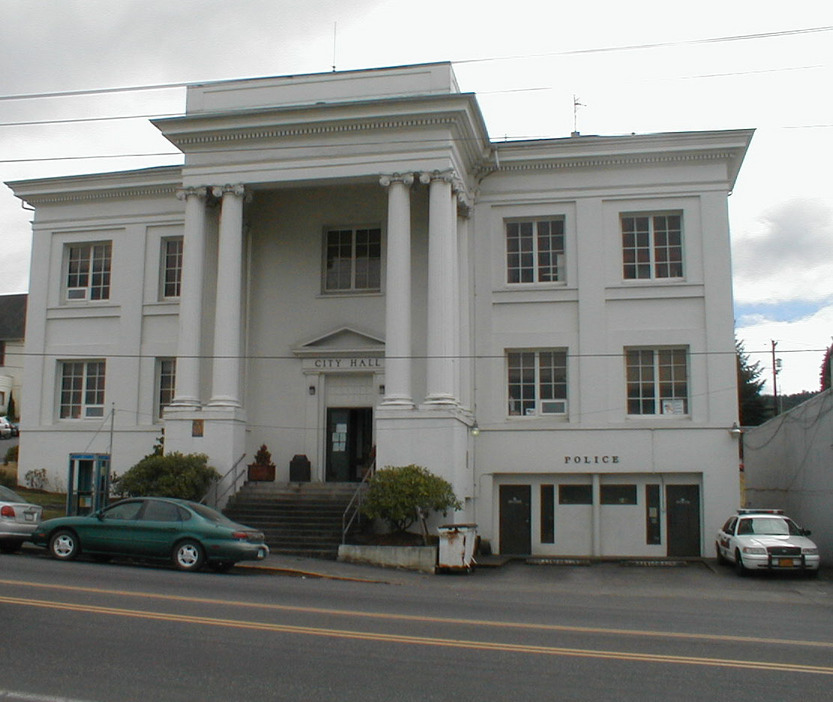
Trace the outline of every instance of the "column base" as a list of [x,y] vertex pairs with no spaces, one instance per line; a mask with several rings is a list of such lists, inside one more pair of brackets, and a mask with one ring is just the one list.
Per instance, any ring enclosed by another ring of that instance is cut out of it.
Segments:
[[211,398],[205,407],[236,409],[242,408],[241,402],[236,398],[229,396],[217,396]]
[[459,401],[451,394],[438,393],[427,396],[424,401],[423,406],[430,407],[442,406],[446,407],[453,406],[459,406]]
[[413,409],[415,405],[411,397],[404,395],[386,395],[380,404],[387,408],[398,409]]

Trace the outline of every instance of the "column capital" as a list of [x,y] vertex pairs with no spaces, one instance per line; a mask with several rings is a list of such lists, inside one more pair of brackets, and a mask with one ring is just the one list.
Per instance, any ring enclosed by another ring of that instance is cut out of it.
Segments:
[[457,179],[456,175],[453,169],[443,171],[435,170],[430,172],[426,171],[420,173],[419,179],[422,184],[428,184],[434,181],[440,181],[454,185]]
[[204,186],[200,186],[198,187],[184,187],[177,190],[176,195],[177,199],[185,201],[188,197],[196,197],[205,198],[208,194],[208,188]]
[[247,194],[246,187],[242,184],[224,184],[226,185],[212,187],[212,194],[216,197],[221,199],[224,194],[230,193],[238,197],[242,197]]
[[384,174],[380,176],[379,182],[381,186],[386,188],[395,183],[401,183],[407,186],[412,185],[415,179],[412,173],[401,174],[399,173],[394,173],[390,174]]

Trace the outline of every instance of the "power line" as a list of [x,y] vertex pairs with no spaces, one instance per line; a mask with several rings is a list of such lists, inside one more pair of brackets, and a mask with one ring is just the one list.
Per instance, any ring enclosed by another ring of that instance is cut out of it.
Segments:
[[[92,354],[88,352],[40,352],[24,351],[15,353],[16,356],[39,358],[69,359],[74,358],[135,359],[155,359],[168,356],[162,354],[116,353]],[[285,361],[297,361],[301,359],[293,353],[288,354],[263,354],[253,355],[245,354],[232,356],[207,354],[175,356],[182,359],[203,360]],[[415,361],[437,359],[464,361],[501,360],[505,359],[505,354],[437,355],[413,354],[383,357],[388,360],[408,360]],[[595,358],[623,358],[623,352],[577,353],[567,352],[567,358],[572,359]],[[689,357],[737,356],[736,349],[721,351],[688,351]],[[826,353],[826,347],[816,349],[779,349],[779,354]],[[756,351],[744,351],[744,355],[771,354],[771,349]],[[628,345],[635,348],[639,345]]]
[[[628,45],[619,45],[549,52],[485,57],[455,60],[450,63],[459,65],[549,57],[648,50],[685,46],[691,46],[777,38],[828,32],[833,31],[833,25],[768,32],[685,40]],[[0,96],[0,101],[28,100],[50,98],[89,96],[118,93],[179,89],[196,84],[263,79],[265,75],[256,77],[219,80],[205,80],[86,89],[15,94]]]
[[[24,120],[8,122],[0,122],[0,127],[50,126],[55,125],[120,121],[126,121],[142,119],[160,119],[187,116],[187,113],[178,112],[174,113],[157,113],[135,114],[99,117],[87,117],[59,119]],[[700,74],[662,77],[658,77],[652,80],[663,81],[709,79],[799,71],[818,70],[828,68],[824,63],[814,65],[782,67],[776,68],[706,74]],[[479,96],[540,92],[555,92],[557,88],[550,86],[531,86],[531,87],[494,90],[477,90]],[[226,111],[231,113],[245,110],[245,108],[231,108]],[[648,78],[639,78],[637,82],[645,82]],[[800,126],[784,128],[804,128]],[[812,125],[816,126],[832,126],[830,125]]]

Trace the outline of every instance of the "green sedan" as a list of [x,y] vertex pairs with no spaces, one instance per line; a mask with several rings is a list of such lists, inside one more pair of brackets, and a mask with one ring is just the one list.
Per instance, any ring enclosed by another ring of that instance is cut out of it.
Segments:
[[67,561],[72,560],[82,553],[89,554],[101,561],[116,556],[172,562],[179,570],[195,571],[206,565],[216,571],[227,571],[237,562],[247,560],[263,560],[269,553],[263,533],[232,521],[216,511],[203,505],[185,500],[151,497],[128,498],[86,516],[56,518],[42,522],[30,538],[34,544],[48,548],[54,558]]

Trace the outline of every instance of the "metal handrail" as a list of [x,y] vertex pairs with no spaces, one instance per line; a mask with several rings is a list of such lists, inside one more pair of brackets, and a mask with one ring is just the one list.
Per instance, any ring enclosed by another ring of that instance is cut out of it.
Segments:
[[353,523],[357,518],[361,507],[364,494],[364,488],[366,484],[375,472],[376,466],[375,458],[363,476],[356,489],[342,516],[342,544],[346,544],[347,534]]
[[[225,496],[232,487],[235,494],[237,491],[237,485],[239,474],[236,470],[239,465],[247,455],[244,452],[240,457],[224,475],[219,478],[214,478],[208,490],[199,502],[207,505],[206,501],[214,490],[214,498],[212,502],[212,506],[216,507],[222,497]],[[234,471],[234,479],[230,484],[226,486],[222,493],[217,492],[217,487]]]

